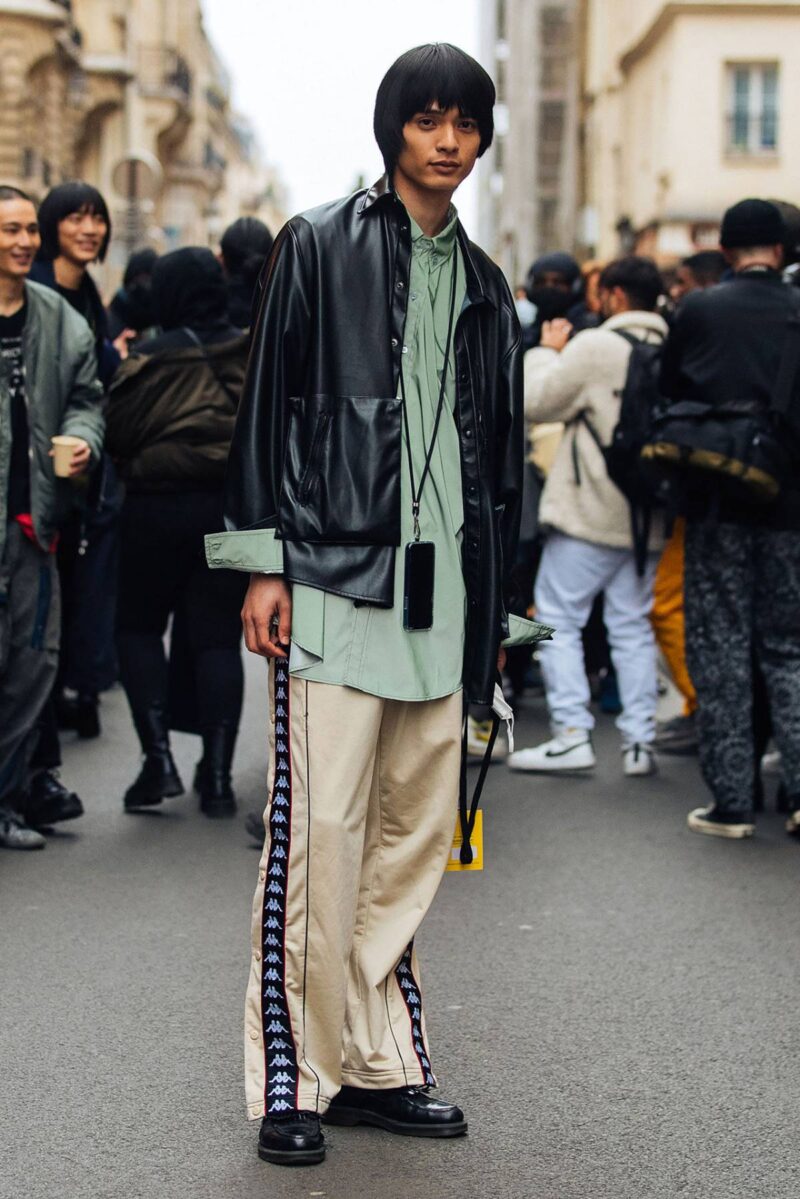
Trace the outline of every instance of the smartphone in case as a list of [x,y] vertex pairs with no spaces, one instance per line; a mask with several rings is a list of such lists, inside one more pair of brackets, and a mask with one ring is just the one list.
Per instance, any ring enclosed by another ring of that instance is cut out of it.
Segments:
[[422,631],[430,629],[433,623],[433,600],[435,553],[435,543],[426,541],[419,541],[406,544],[405,560],[403,615],[403,626],[406,631]]

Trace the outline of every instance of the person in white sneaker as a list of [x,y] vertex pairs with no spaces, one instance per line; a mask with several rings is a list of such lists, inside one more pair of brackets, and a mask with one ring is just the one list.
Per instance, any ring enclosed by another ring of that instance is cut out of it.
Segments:
[[655,513],[644,572],[637,570],[628,500],[609,478],[601,447],[609,444],[620,414],[620,395],[625,384],[633,337],[660,344],[668,334],[665,321],[654,311],[663,283],[652,260],[631,256],[609,264],[602,273],[599,286],[605,324],[570,337],[571,325],[562,319],[544,324],[540,346],[525,355],[525,412],[529,422],[562,421],[567,427],[542,495],[540,521],[547,534],[535,590],[536,618],[558,629],[554,640],[540,647],[540,661],[554,737],[547,743],[513,753],[507,758],[510,769],[552,773],[592,770],[596,762],[591,737],[594,724],[581,637],[597,594],[605,593],[604,616],[623,709],[616,721],[622,740],[624,774],[646,776],[655,771],[653,748],[657,697],[656,648],[650,617],[658,552],[663,546],[663,528]]

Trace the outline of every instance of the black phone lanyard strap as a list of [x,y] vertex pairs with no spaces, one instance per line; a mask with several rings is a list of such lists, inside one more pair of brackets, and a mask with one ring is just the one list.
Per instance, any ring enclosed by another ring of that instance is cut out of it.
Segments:
[[405,385],[402,366],[400,373],[400,382],[406,445],[411,487],[414,536],[415,543],[420,540],[420,526],[419,521],[421,497],[429,473],[441,418],[444,407],[447,375],[453,334],[457,286],[458,258],[457,246],[453,248],[454,259],[452,277],[448,329],[438,402],[432,434],[418,488],[415,487],[415,483]]

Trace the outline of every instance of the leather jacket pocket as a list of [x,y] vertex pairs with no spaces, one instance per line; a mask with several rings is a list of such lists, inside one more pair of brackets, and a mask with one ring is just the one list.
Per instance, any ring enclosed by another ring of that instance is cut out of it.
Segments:
[[400,544],[400,486],[402,410],[398,399],[359,397],[313,396],[292,397],[278,513],[278,527],[282,538],[315,543],[387,545]]

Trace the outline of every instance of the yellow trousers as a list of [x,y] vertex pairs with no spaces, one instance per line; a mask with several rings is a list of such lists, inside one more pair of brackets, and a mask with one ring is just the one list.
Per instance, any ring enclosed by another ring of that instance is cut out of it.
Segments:
[[678,518],[675,523],[672,535],[665,548],[657,570],[654,593],[654,605],[651,618],[656,639],[667,663],[673,680],[684,699],[684,715],[689,716],[697,709],[697,696],[687,669],[685,653],[684,598],[684,556],[685,520]]

